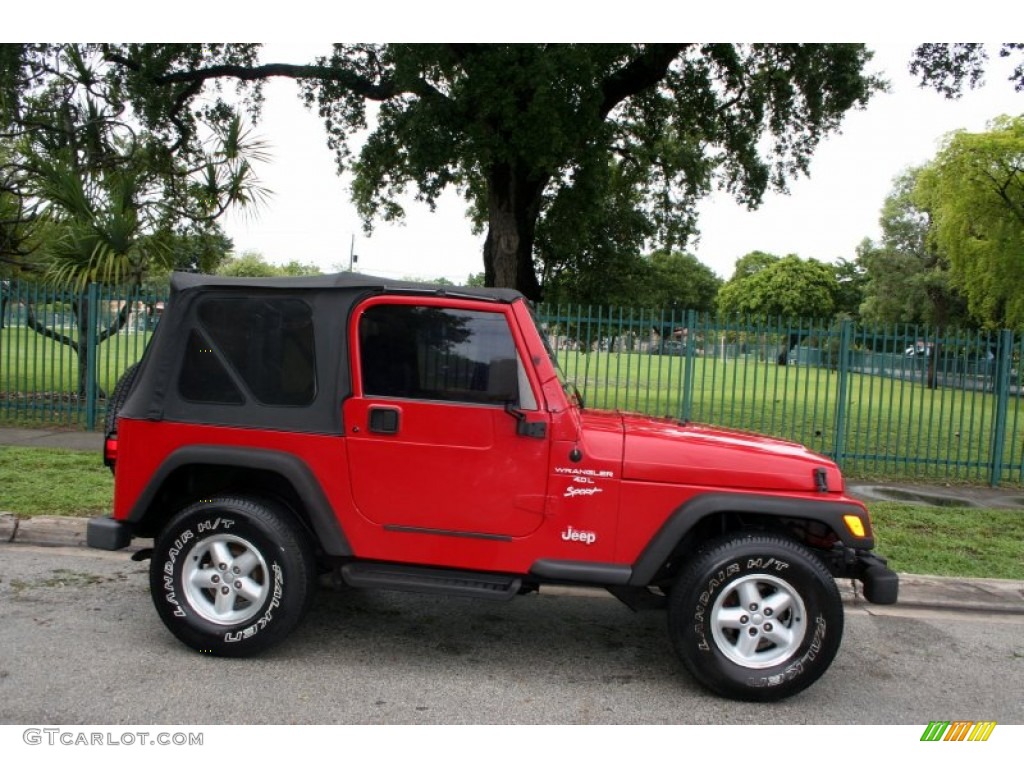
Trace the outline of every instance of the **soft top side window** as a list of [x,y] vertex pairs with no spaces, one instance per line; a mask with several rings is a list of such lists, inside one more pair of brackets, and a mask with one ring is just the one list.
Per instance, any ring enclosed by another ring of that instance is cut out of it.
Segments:
[[222,359],[233,371],[256,400],[265,405],[282,406],[302,406],[312,403],[317,391],[313,320],[311,307],[301,299],[270,297],[214,297],[203,298],[198,306],[197,314],[202,333],[193,328],[188,357],[179,382],[179,388],[183,396],[192,401],[230,403],[241,402],[242,398],[217,358]]
[[[362,386],[364,395],[459,402],[493,405],[520,404],[522,385],[526,380],[506,317],[501,313],[405,304],[376,304],[361,315],[359,331]],[[534,399],[527,385],[525,389],[527,408],[533,407]]]
[[195,402],[229,405],[242,405],[245,399],[216,355],[209,340],[198,330],[192,329],[187,340],[183,362],[178,382],[179,392],[184,399]]

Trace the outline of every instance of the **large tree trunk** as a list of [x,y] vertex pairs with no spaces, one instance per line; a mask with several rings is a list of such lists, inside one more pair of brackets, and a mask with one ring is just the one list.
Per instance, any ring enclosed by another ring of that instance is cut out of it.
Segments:
[[515,288],[531,299],[539,300],[541,292],[533,261],[533,250],[537,220],[539,216],[543,191],[550,177],[531,178],[519,167],[507,164],[492,166],[489,174],[488,209],[488,231],[484,246],[485,285],[492,287]]

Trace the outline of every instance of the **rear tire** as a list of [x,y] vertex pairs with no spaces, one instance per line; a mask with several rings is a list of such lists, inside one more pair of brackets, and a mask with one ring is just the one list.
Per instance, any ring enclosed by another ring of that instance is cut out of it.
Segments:
[[167,627],[183,643],[204,654],[239,657],[256,654],[284,639],[298,625],[309,605],[316,586],[314,559],[308,536],[285,507],[261,498],[219,497],[197,502],[179,512],[161,532],[155,543],[150,570],[151,594],[158,613]]
[[699,552],[693,562],[681,573],[669,596],[669,630],[674,647],[688,670],[701,684],[721,696],[748,701],[774,701],[794,695],[815,682],[827,670],[840,646],[844,619],[842,600],[834,580],[821,561],[803,546],[787,538],[771,535],[736,535],[721,539]]

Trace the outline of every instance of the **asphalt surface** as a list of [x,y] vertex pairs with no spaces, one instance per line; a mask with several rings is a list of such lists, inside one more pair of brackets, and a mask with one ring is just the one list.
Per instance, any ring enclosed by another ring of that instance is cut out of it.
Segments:
[[[1024,582],[993,579],[969,579],[910,574],[900,574],[899,606],[951,610],[1024,614]],[[849,493],[866,501],[894,501],[960,508],[981,507],[1016,508],[1024,515],[1024,491],[1002,488],[900,484],[850,484]],[[23,519],[2,511],[3,501],[0,495],[0,544],[5,543],[61,547],[85,547],[87,518],[39,516]],[[99,433],[18,428],[0,428],[0,446],[11,445],[101,452],[103,437]],[[869,606],[860,593],[857,582],[842,581],[839,585],[847,605]],[[132,550],[150,546],[147,540],[135,540]]]

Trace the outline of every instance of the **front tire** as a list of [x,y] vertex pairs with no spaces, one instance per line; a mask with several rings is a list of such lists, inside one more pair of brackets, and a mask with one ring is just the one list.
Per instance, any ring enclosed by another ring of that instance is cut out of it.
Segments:
[[253,655],[282,640],[296,627],[309,606],[316,585],[314,559],[307,535],[286,508],[266,500],[237,497],[219,497],[193,503],[174,517],[156,539],[150,569],[151,594],[159,616],[177,639],[201,653],[237,657]]
[[828,669],[840,645],[844,618],[842,600],[834,580],[820,560],[798,543],[783,537],[771,535],[735,535],[718,541],[703,549],[680,575],[669,596],[669,626],[672,643],[687,669],[701,684],[719,695],[746,701],[775,701],[795,694],[812,684]]

